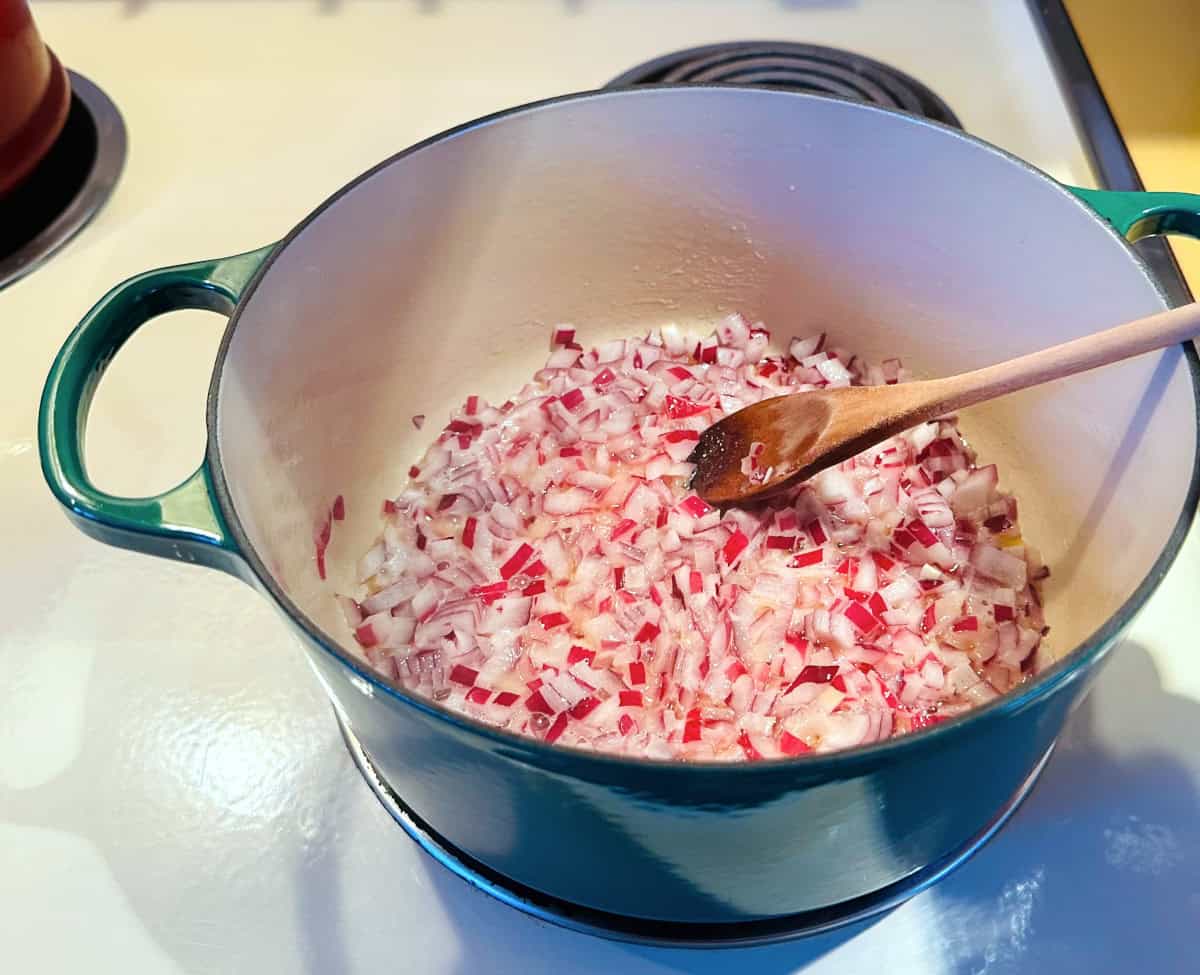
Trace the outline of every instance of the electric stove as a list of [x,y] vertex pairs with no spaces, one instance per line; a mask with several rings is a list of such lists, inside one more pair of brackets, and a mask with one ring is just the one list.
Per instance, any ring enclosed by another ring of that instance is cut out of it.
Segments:
[[[1195,971],[1190,939],[1200,908],[1200,669],[1189,635],[1199,621],[1200,545],[1192,539],[1068,726],[1036,785],[1003,826],[969,857],[871,910],[770,938],[769,946],[722,948],[662,931],[604,926],[457,868],[383,783],[364,784],[370,760],[346,740],[281,622],[254,592],[217,573],[106,549],[71,528],[41,480],[34,435],[38,395],[52,357],[73,325],[111,284],[150,267],[239,252],[278,238],[338,186],[396,150],[461,121],[546,96],[616,84],[711,81],[801,88],[924,114],[1001,145],[1068,183],[1133,188],[1138,178],[1060,3],[843,0],[311,0],[43,0],[34,10],[44,37],[66,64],[108,96],[128,131],[128,154],[107,202],[74,237],[0,288],[0,324],[12,345],[0,361],[0,498],[5,512],[0,693],[0,935],[13,971],[529,973],[800,972],[986,973]],[[162,490],[193,469],[203,448],[203,397],[224,319],[179,312],[139,333],[101,384],[89,437],[97,483],[123,493]],[[1139,245],[1174,301],[1189,296],[1162,242]]]

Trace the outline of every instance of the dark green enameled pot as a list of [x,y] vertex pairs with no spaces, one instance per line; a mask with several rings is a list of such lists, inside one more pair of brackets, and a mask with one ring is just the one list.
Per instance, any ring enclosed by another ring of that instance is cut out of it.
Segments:
[[[800,94],[725,88],[654,88],[573,96],[517,109],[452,130],[393,157],[340,191],[278,244],[232,258],[151,271],[115,287],[66,341],[46,384],[40,421],[42,463],[51,488],[81,529],[108,543],[220,568],[253,584],[286,615],[320,678],[385,779],[432,831],[483,866],[529,888],[588,908],[675,925],[771,924],[839,909],[914,877],[930,877],[985,833],[1030,778],[1109,651],[1175,557],[1196,506],[1196,357],[1189,345],[968,411],[963,427],[1021,500],[1024,529],[1054,569],[1046,597],[1059,662],[1016,693],[932,730],[839,754],[742,765],[660,764],[571,751],[501,733],[411,696],[358,661],[331,594],[351,587],[354,561],[376,533],[379,500],[396,492],[422,441],[407,418],[442,415],[468,391],[500,399],[542,360],[547,325],[570,319],[586,343],[675,320],[705,326],[735,308],[767,321],[780,341],[826,327],[847,347],[873,358],[899,354],[922,375],[958,372],[1164,308],[1165,299],[1124,236],[1199,227],[1200,198],[1177,194],[1116,194],[1071,190],[1009,155],[953,130],[876,108]],[[89,402],[103,371],[128,335],[155,315],[180,307],[214,308],[231,316],[211,384],[206,461],[189,481],[158,497],[126,500],[97,491],[84,471],[82,443]],[[350,514],[334,528],[327,583],[317,578],[312,539],[338,493]]]

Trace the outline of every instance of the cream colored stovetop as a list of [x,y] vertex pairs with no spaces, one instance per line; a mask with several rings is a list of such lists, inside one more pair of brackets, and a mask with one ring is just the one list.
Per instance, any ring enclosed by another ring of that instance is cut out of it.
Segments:
[[[734,954],[634,949],[567,933],[527,919],[453,879],[394,827],[356,775],[312,678],[272,610],[245,587],[213,573],[110,550],[69,527],[42,483],[33,436],[37,397],[52,356],[78,317],[114,282],[149,267],[237,252],[275,239],[346,179],[410,142],[462,120],[527,100],[598,85],[636,62],[685,45],[769,36],[847,46],[895,63],[943,93],[970,129],[1068,180],[1090,180],[1023,3],[871,0],[343,0],[41,0],[34,9],[44,34],[66,63],[104,87],[126,115],[131,155],[117,194],[98,220],[49,265],[0,293],[0,327],[9,346],[0,360],[0,544],[0,940],[11,972],[242,973],[708,972],[905,973],[1190,971],[1200,899],[1200,663],[1192,647],[1199,618],[1200,550],[1193,539],[1086,704],[1077,712],[1037,792],[1002,835],[958,873],[880,921],[809,941]],[[215,316],[187,312],[163,321],[132,342],[101,387],[89,450],[100,485],[125,492],[163,488],[194,467],[202,452],[202,398],[222,323]]]

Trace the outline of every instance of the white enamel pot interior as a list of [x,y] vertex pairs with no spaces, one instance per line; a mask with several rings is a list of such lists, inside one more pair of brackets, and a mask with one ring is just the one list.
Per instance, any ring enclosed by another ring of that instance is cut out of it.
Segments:
[[[872,359],[900,355],[920,378],[962,371],[1065,340],[1165,307],[1164,299],[1127,244],[1056,183],[1018,161],[940,126],[865,106],[785,93],[724,89],[664,89],[599,94],[536,106],[464,128],[376,169],[327,204],[290,238],[243,303],[228,342],[217,390],[217,434],[225,482],[246,537],[290,600],[333,639],[351,645],[330,592],[354,589],[353,564],[376,536],[381,499],[395,495],[429,439],[409,419],[424,413],[434,426],[472,391],[501,402],[540,366],[552,322],[575,322],[583,343],[640,333],[670,321],[701,332],[733,309],[766,322],[779,342],[825,329],[843,346]],[[1190,375],[1175,348],[970,409],[961,425],[983,460],[999,463],[1003,487],[1017,494],[1024,532],[1053,569],[1045,592],[1055,654],[1071,652],[1117,613],[1147,576],[1177,525],[1187,496],[1196,450],[1196,414]],[[328,585],[314,571],[312,533],[335,495],[344,494],[349,515],[332,542]]]
[[[1162,309],[1165,300],[1130,247],[1062,186],[1025,164],[960,133],[901,114],[814,96],[746,89],[664,88],[590,94],[524,107],[447,133],[387,161],[339,193],[292,233],[251,283],[227,334],[210,401],[210,454],[223,510],[255,575],[313,645],[356,650],[332,594],[354,590],[354,562],[377,536],[381,499],[395,495],[443,417],[470,392],[501,402],[544,361],[551,323],[574,322],[585,345],[672,322],[701,333],[733,309],[766,322],[779,343],[818,331],[870,359],[899,356],[921,377],[975,368]],[[389,769],[436,828],[485,862],[540,889],[597,907],[677,920],[719,920],[822,907],[894,881],[950,849],[949,831],[915,854],[893,837],[868,849],[860,876],[809,873],[809,886],[796,895],[791,877],[810,866],[802,850],[767,884],[759,871],[693,856],[722,826],[693,813],[670,822],[648,804],[622,804],[620,782],[645,762],[603,763],[511,737],[412,703],[401,690],[350,671],[326,652],[313,658],[371,752],[394,752]],[[1178,347],[968,410],[961,428],[1018,499],[1024,532],[1053,569],[1045,590],[1051,647],[1065,661],[1023,692],[1023,708],[1074,686],[1057,708],[1043,708],[991,809],[1016,788],[1059,728],[1087,673],[1165,571],[1191,514],[1197,410],[1188,360]],[[544,795],[566,782],[606,823],[621,821],[652,855],[623,887],[583,870],[557,875],[549,830],[520,839],[538,855],[519,860],[494,834],[503,812],[480,826],[438,790],[474,787],[452,769],[489,748],[516,763],[487,783],[497,803],[533,765],[555,770],[525,791]],[[936,761],[916,740],[998,748],[1012,732],[987,716],[1018,714],[1003,701],[913,739],[791,764],[850,779],[872,763],[929,761],[928,781],[936,781]],[[828,805],[852,837],[878,793],[853,780]],[[327,554],[329,581],[317,578],[313,534],[339,493],[347,506]],[[685,878],[687,889],[670,908],[653,891],[662,878]],[[956,843],[975,833],[991,814],[981,808],[964,815]],[[401,725],[419,713],[420,730],[400,748]],[[569,784],[585,770],[606,780],[603,788]],[[721,778],[686,780],[719,795]],[[833,845],[813,854],[817,867],[835,855]],[[431,418],[423,433],[409,421],[417,413]],[[953,760],[974,761],[966,745]]]

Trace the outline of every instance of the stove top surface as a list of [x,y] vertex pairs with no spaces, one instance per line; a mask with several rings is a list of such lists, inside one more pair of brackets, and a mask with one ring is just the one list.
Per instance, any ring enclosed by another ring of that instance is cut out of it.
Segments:
[[[1186,645],[1195,623],[1200,550],[1194,537],[1067,728],[1037,788],[1000,833],[958,872],[889,913],[828,934],[768,947],[701,952],[606,942],[531,918],[469,886],[410,841],[362,783],[318,687],[280,622],[259,595],[215,573],[115,551],[88,540],[67,523],[41,480],[33,434],[41,383],[62,340],[91,304],[115,282],[150,267],[239,252],[277,238],[342,183],[403,146],[458,122],[525,101],[598,86],[668,53],[748,38],[841,48],[894,67],[946,101],[964,127],[1068,181],[1094,181],[1030,13],[1019,3],[654,0],[436,0],[424,3],[240,2],[235,10],[203,0],[62,0],[37,6],[40,30],[66,64],[103,86],[127,121],[130,156],[112,199],[88,227],[47,264],[0,292],[0,319],[13,341],[0,363],[0,498],[6,511],[5,638],[0,644],[0,932],[15,970],[163,972],[603,972],[861,972],[886,964],[892,973],[1189,972],[1191,931],[1200,912],[1200,753],[1200,667]],[[176,315],[132,341],[101,385],[88,444],[100,486],[133,493],[165,488],[195,467],[203,442],[203,397],[223,321],[201,312]],[[775,72],[759,60],[735,69]],[[702,57],[685,70],[717,70]]]

